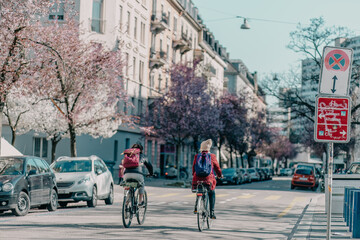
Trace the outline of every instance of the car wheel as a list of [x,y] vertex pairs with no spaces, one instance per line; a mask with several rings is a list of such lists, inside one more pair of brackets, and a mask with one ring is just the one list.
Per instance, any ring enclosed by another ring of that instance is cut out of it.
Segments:
[[291,189],[294,189],[295,187],[295,186],[291,184]]
[[53,211],[57,210],[58,201],[58,197],[57,193],[55,189],[53,189],[51,190],[50,201],[47,206],[48,211]]
[[68,203],[69,202],[59,202],[59,205],[62,207],[66,207]]
[[87,206],[90,207],[95,207],[97,204],[97,190],[96,186],[93,186],[92,196],[91,200],[87,201]]
[[315,186],[311,188],[313,190],[311,191],[316,191],[317,187]]
[[111,185],[110,188],[110,190],[108,198],[105,199],[105,204],[108,205],[112,205],[114,201],[114,194],[113,185]]
[[30,208],[30,199],[28,195],[24,192],[22,190],[19,195],[17,201],[17,203],[15,209],[12,210],[13,214],[17,216],[23,216],[27,214]]

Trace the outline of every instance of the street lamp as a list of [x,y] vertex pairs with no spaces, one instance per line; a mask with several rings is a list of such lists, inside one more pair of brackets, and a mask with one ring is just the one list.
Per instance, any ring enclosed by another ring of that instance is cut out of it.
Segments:
[[240,28],[243,29],[250,29],[250,25],[248,23],[246,18],[244,18],[244,22],[241,26]]
[[241,16],[236,16],[236,18],[243,18],[244,19],[244,23],[242,24],[240,28],[243,29],[250,29],[250,25],[248,23],[246,18]]

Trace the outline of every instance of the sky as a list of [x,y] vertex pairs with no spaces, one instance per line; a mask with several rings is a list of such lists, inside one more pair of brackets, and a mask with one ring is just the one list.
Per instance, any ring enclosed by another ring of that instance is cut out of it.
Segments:
[[[300,60],[306,58],[302,54],[294,52],[286,47],[290,41],[290,32],[295,31],[298,23],[302,25],[308,25],[311,18],[323,17],[325,21],[325,25],[329,27],[334,26],[341,26],[346,27],[353,31],[355,36],[360,35],[360,0],[260,0],[192,0],[196,7],[198,7],[200,15],[208,29],[214,34],[215,39],[219,40],[220,44],[228,50],[231,59],[241,59],[248,68],[250,72],[258,72],[259,80],[271,74],[280,73],[284,73],[291,68],[300,67]],[[251,29],[247,30],[239,29],[244,20],[236,17],[237,16],[248,18]],[[287,22],[285,23],[272,22],[274,21]]]

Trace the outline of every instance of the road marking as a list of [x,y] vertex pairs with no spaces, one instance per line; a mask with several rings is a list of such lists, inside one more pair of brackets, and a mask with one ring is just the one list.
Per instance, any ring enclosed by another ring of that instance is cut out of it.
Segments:
[[183,197],[195,197],[196,195],[196,193],[191,193],[193,194],[186,195]]
[[278,215],[278,218],[280,218],[284,216],[292,209],[296,202],[302,202],[307,198],[303,197],[295,197],[291,203],[289,204],[287,208]]
[[246,195],[242,195],[237,197],[239,199],[246,199],[251,198],[256,196],[257,195],[247,194]]
[[224,197],[230,195],[228,194],[216,194],[216,197]]
[[267,197],[266,196],[265,200],[277,200],[282,197],[279,195],[271,195]]
[[179,195],[181,193],[169,193],[167,194],[166,194],[158,196],[156,197],[167,197]]

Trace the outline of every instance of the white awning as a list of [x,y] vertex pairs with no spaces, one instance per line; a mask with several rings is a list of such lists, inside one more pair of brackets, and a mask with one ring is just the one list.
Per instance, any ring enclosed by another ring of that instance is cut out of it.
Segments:
[[1,138],[1,152],[0,156],[21,156],[24,155],[13,146],[3,138]]

